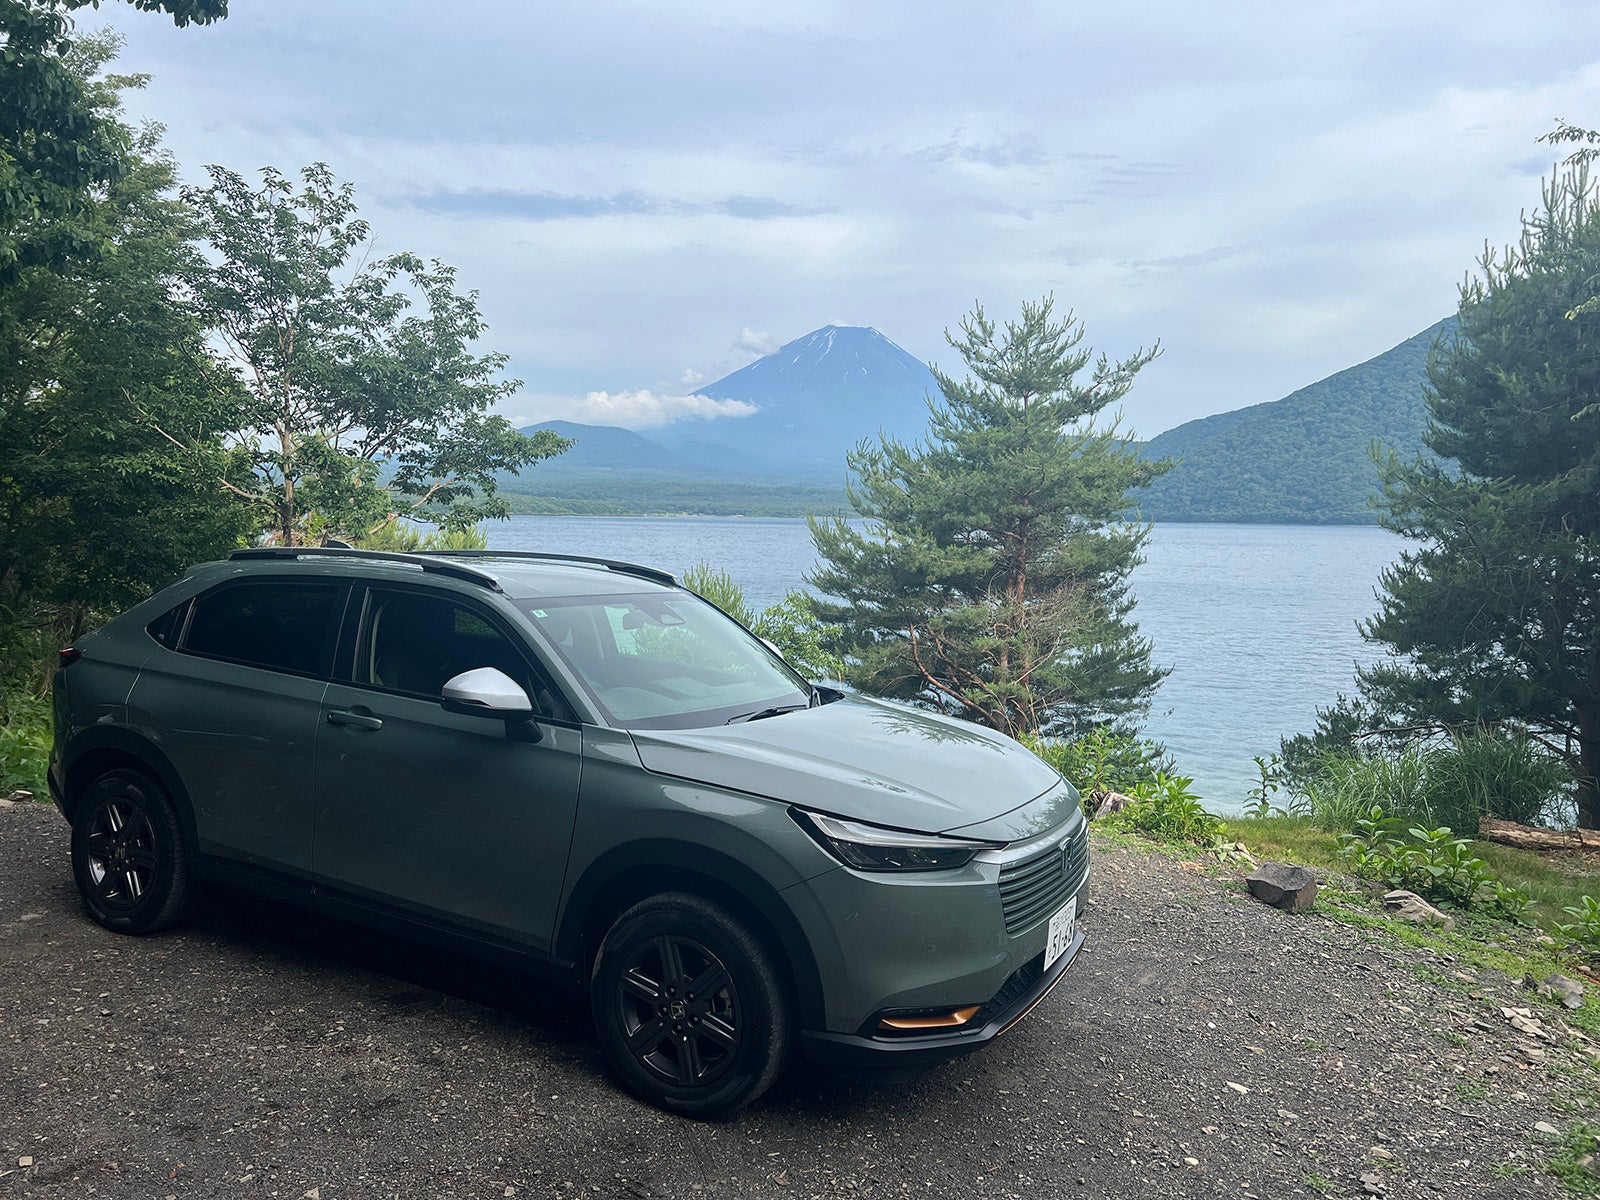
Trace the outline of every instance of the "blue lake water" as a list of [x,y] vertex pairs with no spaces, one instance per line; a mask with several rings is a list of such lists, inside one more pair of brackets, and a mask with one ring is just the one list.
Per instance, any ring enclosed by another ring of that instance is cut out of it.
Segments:
[[[1155,527],[1144,564],[1133,575],[1137,622],[1154,644],[1156,662],[1173,668],[1156,697],[1146,732],[1167,744],[1181,773],[1195,777],[1197,790],[1217,812],[1238,810],[1255,775],[1253,757],[1275,751],[1282,736],[1311,729],[1317,707],[1352,689],[1355,666],[1379,655],[1359,637],[1355,623],[1375,612],[1377,576],[1398,555],[1402,542],[1377,528],[1267,525],[1162,524]],[[593,555],[642,562],[678,572],[701,560],[730,572],[754,606],[764,607],[798,586],[816,560],[805,522],[797,519],[677,517],[522,517],[488,525],[490,547]]]

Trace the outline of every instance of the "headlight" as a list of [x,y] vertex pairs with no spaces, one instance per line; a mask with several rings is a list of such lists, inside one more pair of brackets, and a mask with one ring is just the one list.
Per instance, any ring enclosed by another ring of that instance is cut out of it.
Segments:
[[844,864],[860,870],[894,872],[947,870],[965,865],[982,850],[995,848],[996,843],[928,834],[912,833],[846,820],[791,807],[791,815],[823,848]]

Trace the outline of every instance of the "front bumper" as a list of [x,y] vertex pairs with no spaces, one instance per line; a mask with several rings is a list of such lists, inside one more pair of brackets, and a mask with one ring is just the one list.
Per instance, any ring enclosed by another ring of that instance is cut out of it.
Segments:
[[959,1031],[912,1037],[886,1037],[807,1030],[801,1032],[801,1051],[807,1062],[834,1067],[915,1068],[927,1067],[983,1048],[1027,1015],[1056,986],[1076,959],[1085,941],[1084,931],[1077,930],[1069,947],[1047,971],[1042,971],[1043,952],[1013,973],[999,992],[982,1009],[970,1026]]

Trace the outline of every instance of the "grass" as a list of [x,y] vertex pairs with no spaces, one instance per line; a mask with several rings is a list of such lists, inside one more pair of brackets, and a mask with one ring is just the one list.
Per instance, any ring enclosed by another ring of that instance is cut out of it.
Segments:
[[[1528,918],[1546,930],[1558,923],[1572,920],[1562,909],[1580,905],[1583,895],[1600,895],[1600,855],[1592,862],[1578,854],[1549,855],[1477,840],[1471,844],[1471,852],[1487,861],[1501,881],[1522,889],[1531,897]],[[1290,861],[1335,872],[1346,873],[1350,865],[1338,855],[1337,835],[1321,827],[1311,817],[1275,817],[1267,818],[1234,818],[1226,821],[1223,838],[1243,842],[1258,859]],[[1456,913],[1458,920],[1471,921],[1469,914]]]
[[1580,1122],[1569,1126],[1561,1135],[1548,1160],[1548,1171],[1557,1178],[1566,1194],[1576,1197],[1600,1197],[1600,1177],[1594,1169],[1595,1156],[1600,1150],[1600,1126]]

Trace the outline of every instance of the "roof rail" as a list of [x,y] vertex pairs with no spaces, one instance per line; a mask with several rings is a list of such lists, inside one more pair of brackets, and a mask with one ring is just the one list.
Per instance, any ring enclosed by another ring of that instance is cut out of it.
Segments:
[[491,574],[463,564],[444,561],[418,554],[368,550],[345,547],[321,546],[290,547],[272,546],[237,549],[230,553],[229,559],[296,559],[304,557],[342,558],[391,562],[419,567],[424,571],[472,582],[496,591],[503,590],[498,580]]
[[500,558],[573,563],[604,567],[614,572],[631,575],[670,586],[678,586],[678,580],[670,573],[659,569],[619,560],[563,553],[489,549],[491,550],[431,550],[420,553],[430,556],[470,558]]

